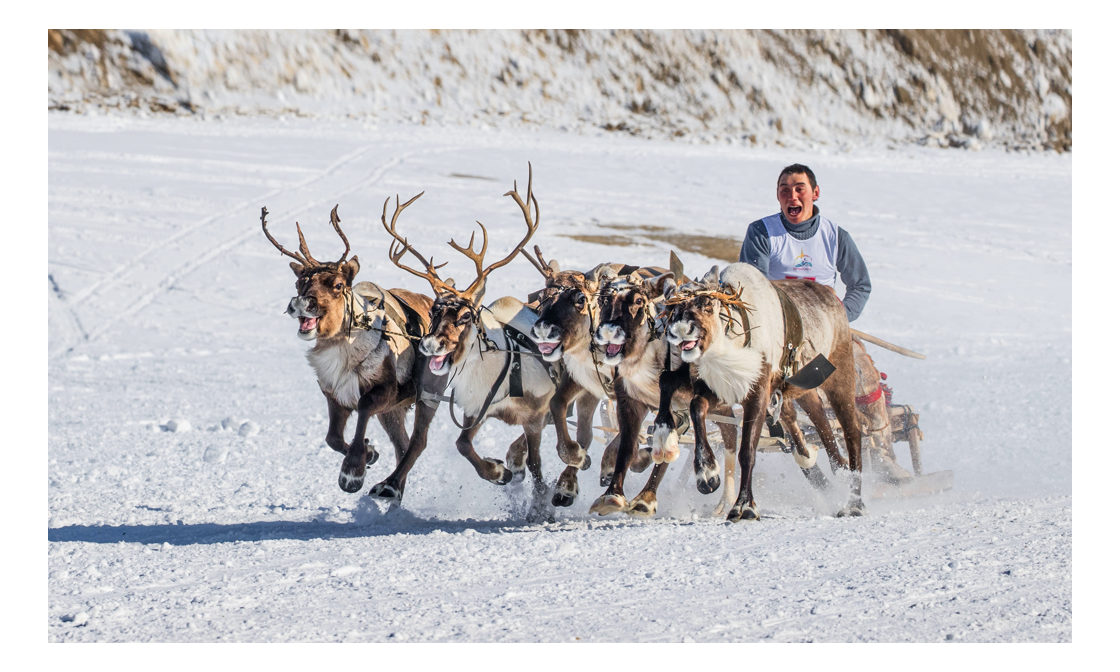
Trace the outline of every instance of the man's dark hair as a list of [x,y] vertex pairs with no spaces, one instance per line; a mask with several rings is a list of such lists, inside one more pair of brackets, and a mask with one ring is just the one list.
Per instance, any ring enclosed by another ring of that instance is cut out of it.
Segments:
[[783,168],[777,180],[780,183],[783,177],[789,175],[803,173],[808,177],[811,188],[816,188],[817,184],[814,172],[809,167],[799,163],[795,163]]

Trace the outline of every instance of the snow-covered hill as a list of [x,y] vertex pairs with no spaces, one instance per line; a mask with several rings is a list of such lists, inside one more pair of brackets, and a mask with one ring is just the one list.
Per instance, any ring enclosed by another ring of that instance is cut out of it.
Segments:
[[840,147],[909,144],[1068,150],[1072,148],[1072,35],[1070,31],[354,31],[147,31],[53,30],[49,31],[48,102],[50,109],[78,112],[117,111],[128,113],[358,117],[434,125],[565,130],[583,133],[607,132],[707,143],[796,147]]

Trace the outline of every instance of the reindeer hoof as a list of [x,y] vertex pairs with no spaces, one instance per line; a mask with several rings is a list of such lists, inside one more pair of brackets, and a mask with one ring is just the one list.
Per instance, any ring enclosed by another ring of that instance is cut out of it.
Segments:
[[622,511],[626,509],[627,505],[626,499],[620,495],[606,494],[599,497],[592,505],[589,510],[589,513],[596,513],[603,516]]
[[585,471],[589,469],[592,463],[592,462],[589,456],[585,454],[582,464],[579,467],[580,471]]
[[627,514],[638,517],[651,517],[655,515],[657,510],[657,501],[655,498],[648,502],[639,496],[629,504],[626,510]]
[[399,488],[385,482],[383,482],[373,486],[367,495],[373,498],[387,500],[391,503],[399,504],[402,500],[403,494]]
[[865,506],[860,498],[854,498],[847,503],[847,505],[837,513],[837,517],[859,517],[866,514]]
[[506,485],[510,483],[513,477],[513,472],[506,468],[502,461],[494,458],[486,458],[484,461],[494,465],[501,470],[498,475],[493,478],[485,479],[491,482],[500,485]]
[[643,473],[653,463],[652,452],[649,448],[640,448],[635,454],[632,460],[629,468],[632,473]]
[[560,492],[555,492],[552,497],[551,502],[554,507],[570,507],[574,502],[575,496],[568,493]]
[[601,473],[600,478],[600,486],[606,488],[604,487],[609,487],[613,479],[613,471],[611,472],[605,472]]
[[345,492],[350,493],[358,492],[362,487],[364,480],[364,474],[356,476],[352,476],[344,470],[340,472],[338,480],[339,487]]
[[518,484],[524,481],[526,472],[525,468],[520,470],[512,470],[512,475],[510,483],[514,484]]
[[379,453],[371,446],[367,442],[366,464],[366,468],[370,467],[376,463],[379,458]]
[[756,506],[750,505],[736,504],[729,512],[727,518],[728,522],[739,522],[742,520],[751,521],[755,521],[761,518]]
[[718,474],[706,479],[702,476],[698,475],[697,480],[697,488],[700,493],[705,495],[714,493],[719,489],[721,482],[719,475]]

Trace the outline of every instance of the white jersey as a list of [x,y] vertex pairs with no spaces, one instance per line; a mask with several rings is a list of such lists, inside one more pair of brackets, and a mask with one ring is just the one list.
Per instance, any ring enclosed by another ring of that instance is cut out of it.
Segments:
[[767,229],[770,245],[768,276],[769,280],[790,279],[807,279],[835,288],[837,272],[838,237],[838,226],[822,216],[815,234],[809,239],[801,241],[788,234],[781,220],[780,214],[775,214],[762,220]]

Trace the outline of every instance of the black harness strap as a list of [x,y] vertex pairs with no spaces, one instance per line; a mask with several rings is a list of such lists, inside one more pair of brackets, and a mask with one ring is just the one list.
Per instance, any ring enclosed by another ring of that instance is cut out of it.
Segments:
[[501,373],[497,377],[486,398],[479,413],[473,422],[469,425],[462,424],[456,419],[454,411],[454,400],[455,394],[453,389],[450,397],[449,410],[450,417],[455,425],[463,430],[468,430],[476,426],[484,419],[493,399],[510,369],[512,357],[511,352],[507,350],[506,356]]

